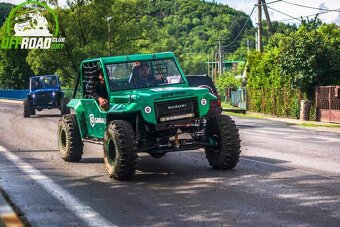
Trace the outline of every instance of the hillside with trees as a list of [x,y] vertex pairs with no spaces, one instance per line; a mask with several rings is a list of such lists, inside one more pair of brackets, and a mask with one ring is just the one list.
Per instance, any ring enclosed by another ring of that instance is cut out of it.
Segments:
[[[23,67],[23,62],[27,62],[35,75],[56,73],[61,76],[66,85],[72,87],[81,61],[87,58],[102,56],[108,56],[110,44],[112,55],[136,53],[146,53],[164,51],[173,51],[180,60],[186,74],[206,73],[206,62],[211,50],[217,45],[218,40],[222,40],[222,45],[226,45],[237,36],[248,17],[245,13],[233,9],[225,5],[214,2],[195,0],[140,0],[126,1],[120,0],[98,1],[83,1],[69,0],[67,8],[61,8],[55,5],[56,1],[50,0],[50,4],[54,5],[59,18],[60,30],[60,36],[66,38],[65,47],[61,50],[40,50],[20,51],[20,55],[15,57],[27,73],[27,68]],[[11,53],[5,50],[1,50],[0,86],[6,88],[13,87],[5,81],[11,81],[16,75],[7,72],[21,70],[8,59],[15,55],[16,50]],[[230,48],[229,52],[233,52],[240,46],[240,42],[247,31],[253,29],[250,20],[246,26],[246,30]],[[27,78],[22,75],[24,79],[15,87],[25,87]],[[110,29],[110,35],[108,31],[108,25]],[[110,43],[107,38],[110,37]]]
[[14,5],[13,4],[0,2],[0,27],[2,26],[5,21],[7,16]]

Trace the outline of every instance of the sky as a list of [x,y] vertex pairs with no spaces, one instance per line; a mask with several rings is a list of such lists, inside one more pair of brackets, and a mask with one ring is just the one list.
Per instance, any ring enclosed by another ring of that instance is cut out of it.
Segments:
[[[293,3],[301,5],[313,7],[317,8],[333,10],[337,8],[338,12],[332,12],[321,14],[320,13],[319,17],[323,22],[330,23],[335,23],[340,26],[340,0],[310,0],[306,1],[296,0],[285,0],[280,2],[275,0],[265,0],[269,7],[268,9],[270,16],[271,20],[281,21],[285,23],[295,23],[299,24],[299,20],[285,20],[292,18],[288,16],[297,17],[304,16],[314,14],[321,12],[326,12],[321,10],[302,7],[289,4],[287,3]],[[227,5],[238,10],[243,11],[249,15],[251,12],[257,0],[218,0],[216,1]],[[253,22],[257,21],[257,8],[251,17]],[[275,2],[271,4],[267,3]],[[280,13],[274,10],[282,12]],[[281,14],[283,13],[288,15]]]
[[[329,23],[335,23],[340,26],[340,1],[338,0],[310,0],[306,1],[296,0],[285,0],[276,2],[278,0],[266,0],[266,1],[269,7],[274,8],[272,9],[268,8],[271,20],[275,20],[279,21],[284,20],[281,22],[293,24],[294,23],[299,24],[299,20],[285,20],[288,19],[292,19],[288,16],[298,17],[308,15],[315,14],[322,11],[316,9],[312,9],[296,6],[286,3],[287,2],[299,4],[312,7],[332,10],[337,9],[339,12],[331,12],[322,14],[318,17],[324,22]],[[258,0],[215,0],[215,1],[229,6],[238,10],[243,11],[249,15],[257,1]],[[17,4],[24,2],[24,0],[0,0],[0,2],[7,2]],[[257,18],[257,9],[251,17],[255,25]],[[59,0],[59,4],[66,5],[66,0]],[[274,11],[276,10],[283,12],[281,13]],[[268,4],[270,2],[274,2],[276,3]],[[289,16],[282,14],[283,13],[288,14]]]

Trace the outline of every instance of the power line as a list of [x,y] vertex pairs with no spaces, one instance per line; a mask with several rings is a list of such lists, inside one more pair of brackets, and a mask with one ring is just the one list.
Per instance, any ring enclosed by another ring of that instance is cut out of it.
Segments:
[[280,11],[271,7],[267,6],[268,8],[279,13],[280,13],[293,19],[300,20],[301,22],[301,19],[297,19],[300,18],[300,17],[297,18],[283,12]]
[[251,17],[251,16],[253,13],[255,9],[255,8],[254,6],[249,16],[243,26],[241,30],[231,43],[230,43],[227,45],[223,47],[226,48],[232,45],[238,38],[243,31],[246,25]]
[[323,8],[313,7],[299,4],[285,1],[286,0],[280,0],[284,3],[289,4],[305,8],[307,8],[319,10],[332,12],[340,12],[340,11],[338,11],[336,8],[335,10]]
[[247,7],[249,4],[251,0],[246,0],[241,10],[239,11],[244,11]]
[[280,2],[284,0],[275,0],[275,1],[264,3],[259,4],[255,4],[255,6],[259,6],[258,5],[262,6],[270,4]]
[[278,20],[278,22],[293,20],[297,20],[302,21],[301,17],[302,18],[308,17],[315,16],[328,13],[334,12],[336,10],[340,10],[340,8],[332,10],[332,11],[325,12],[321,12],[313,14],[301,16],[299,17],[295,17],[288,14],[282,12],[278,10],[268,6],[268,8],[272,10],[287,16],[291,18],[289,19]]

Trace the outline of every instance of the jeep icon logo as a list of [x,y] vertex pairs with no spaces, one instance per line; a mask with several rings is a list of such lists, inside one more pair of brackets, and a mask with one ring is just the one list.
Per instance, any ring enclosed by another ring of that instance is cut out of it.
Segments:
[[95,124],[95,122],[94,115],[92,114],[89,115],[90,119],[90,124],[93,128]]

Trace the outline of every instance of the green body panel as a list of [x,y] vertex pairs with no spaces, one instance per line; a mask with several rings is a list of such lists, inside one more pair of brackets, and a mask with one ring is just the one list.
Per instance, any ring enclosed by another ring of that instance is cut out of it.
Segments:
[[[204,88],[198,88],[176,87],[161,87],[163,88],[142,89],[130,91],[124,91],[116,95],[112,94],[110,97],[110,107],[108,114],[124,113],[139,112],[141,113],[145,121],[153,124],[157,124],[157,121],[155,113],[155,103],[173,100],[191,98],[198,98],[199,114],[200,118],[201,117],[207,114],[209,110],[209,104],[210,100],[216,100],[216,97],[212,95]],[[203,106],[199,103],[202,98],[206,99],[208,104]],[[147,113],[143,110],[148,106],[152,109],[151,113]]]
[[[106,112],[101,110],[96,101],[92,99],[72,99],[67,106],[75,110],[80,131],[82,138],[90,137],[99,138],[103,138],[110,115],[124,115],[132,113],[140,113],[146,122],[153,124],[157,124],[155,109],[155,103],[160,102],[191,98],[197,98],[197,104],[199,112],[199,117],[204,117],[209,111],[211,100],[215,100],[218,99],[205,88],[198,88],[188,87],[188,83],[174,55],[170,52],[165,53],[132,55],[124,56],[99,58],[86,60],[82,62],[81,66],[86,63],[91,62],[99,62],[103,68],[105,64],[140,61],[144,61],[158,59],[174,59],[184,80],[184,83],[178,84],[168,84],[170,85],[151,88],[143,88],[110,92],[108,93],[109,97],[109,103],[110,109]],[[108,80],[109,80],[104,69],[105,83],[109,92]],[[145,110],[147,106],[151,107],[151,112],[146,114]],[[202,106],[201,101],[202,99],[206,99],[206,104]]]
[[74,109],[77,117],[78,124],[80,129],[81,137],[83,138],[87,137],[102,138],[104,137],[104,133],[106,128],[107,112],[102,111],[99,107],[96,101],[91,99],[72,99],[67,106]]

